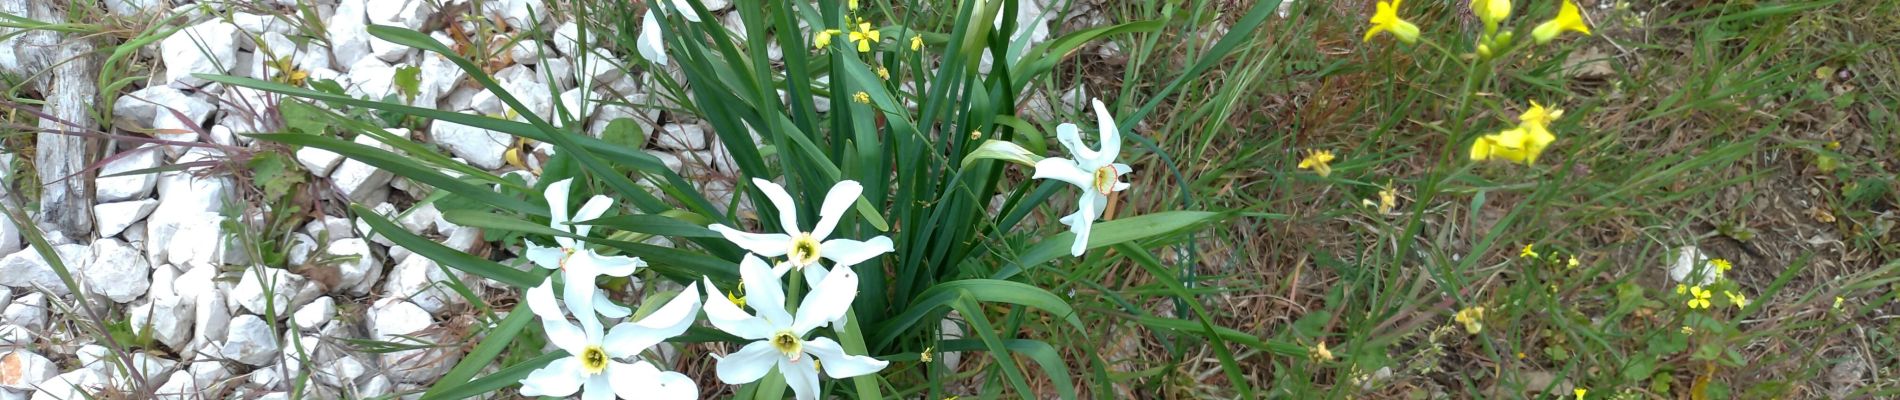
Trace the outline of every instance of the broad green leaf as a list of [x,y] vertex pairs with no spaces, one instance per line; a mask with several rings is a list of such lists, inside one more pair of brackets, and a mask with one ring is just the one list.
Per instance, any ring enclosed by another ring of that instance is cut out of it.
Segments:
[[[1194,211],[1170,211],[1096,223],[1091,231],[1088,248],[1092,250],[1122,243],[1148,239],[1166,235],[1226,218],[1230,214],[1222,212]],[[992,279],[1007,279],[1028,267],[1038,265],[1070,254],[1070,246],[1074,239],[1074,233],[1063,232],[1044,239],[1019,256],[1015,263],[1004,267]]]
[[1021,146],[1012,142],[992,139],[986,141],[963,159],[961,164],[962,168],[968,168],[972,162],[983,159],[999,160],[1018,164],[1032,168],[1045,157],[1033,153]]
[[911,307],[877,327],[876,342],[880,348],[888,346],[907,330],[931,315],[941,315],[944,311],[940,308],[954,303],[960,296],[968,295],[981,302],[1016,304],[1040,309],[1062,319],[1078,330],[1085,329],[1071,306],[1054,294],[1032,285],[1012,281],[981,279],[967,279],[940,283],[921,293],[909,303]]
[[[1073,381],[1065,359],[1054,347],[1043,341],[1024,339],[1004,339],[1003,343],[1005,348],[1015,354],[1027,356],[1041,367],[1044,373],[1055,385],[1057,398],[1066,399],[1073,399],[1077,398]],[[986,350],[985,344],[979,340],[967,339],[940,341],[937,350],[945,352],[956,351],[979,351]]]

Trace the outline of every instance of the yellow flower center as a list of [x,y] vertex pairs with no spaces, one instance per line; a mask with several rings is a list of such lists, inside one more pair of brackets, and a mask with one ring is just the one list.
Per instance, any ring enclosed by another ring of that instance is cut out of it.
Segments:
[[802,268],[816,263],[820,257],[820,243],[807,232],[796,235],[787,254],[790,261],[797,267]]
[[601,346],[588,346],[580,355],[580,359],[583,365],[583,370],[589,375],[601,374],[606,369],[608,358]]
[[1112,165],[1098,168],[1094,171],[1094,181],[1093,185],[1094,189],[1101,193],[1106,194],[1111,193],[1116,183],[1116,172]]
[[572,248],[563,247],[561,250],[563,255],[558,263],[559,269],[564,271],[566,266],[568,262],[575,254],[575,250]]
[[796,361],[800,359],[802,355],[802,341],[789,330],[784,330],[777,333],[770,339],[774,347],[792,361]]

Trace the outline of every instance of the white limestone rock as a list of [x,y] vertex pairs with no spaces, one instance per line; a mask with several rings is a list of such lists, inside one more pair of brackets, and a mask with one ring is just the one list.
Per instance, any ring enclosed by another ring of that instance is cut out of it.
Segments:
[[371,37],[367,32],[367,0],[340,0],[331,17],[325,21],[331,46],[330,52],[332,64],[339,67],[344,67],[344,71],[349,71],[349,67],[368,57],[371,51],[370,44]]
[[[50,263],[37,251],[19,251],[0,259],[0,285],[31,290],[38,287],[59,295],[69,294],[70,290],[54,271]],[[68,271],[84,270],[92,258],[90,246],[81,244],[64,244],[53,247]]]
[[175,32],[160,42],[160,56],[167,73],[167,81],[192,87],[201,86],[209,82],[190,75],[194,74],[218,74],[224,72],[221,68],[235,66],[238,47],[236,42],[238,30],[236,26],[217,20],[210,20]]
[[336,265],[338,272],[337,287],[331,288],[332,292],[349,294],[355,296],[367,295],[369,290],[381,276],[382,263],[371,250],[367,241],[359,238],[352,238],[334,241],[325,250],[330,257],[356,257],[355,260],[341,262]]
[[112,237],[120,234],[136,223],[143,220],[157,208],[159,200],[146,198],[138,200],[99,204],[94,206],[94,213],[97,232],[103,237]]
[[21,349],[8,352],[4,355],[0,355],[0,388],[19,391],[31,391],[36,389],[35,385],[52,378],[59,373],[58,366],[49,359],[31,351]]
[[317,299],[310,304],[295,311],[292,317],[293,323],[301,330],[309,332],[318,331],[324,324],[329,322],[336,313],[335,302],[333,298],[325,296]]
[[[371,339],[399,343],[415,343],[401,335],[432,341],[441,339],[439,335],[421,333],[432,325],[430,313],[415,304],[395,298],[383,298],[374,304],[369,313],[372,335]],[[382,365],[387,367],[386,373],[393,381],[413,383],[427,382],[439,377],[455,364],[461,355],[459,346],[411,349],[380,354]]]
[[225,357],[253,366],[264,366],[275,360],[279,356],[280,346],[267,322],[254,315],[241,315],[232,319],[223,349]]
[[703,127],[697,124],[667,124],[658,132],[654,142],[657,147],[667,150],[677,150],[686,151],[707,149],[709,139]]
[[102,239],[94,242],[91,249],[94,257],[81,274],[88,290],[119,303],[127,303],[142,296],[149,290],[151,282],[151,266],[138,250],[117,239]]
[[513,137],[505,133],[458,124],[447,121],[435,121],[431,128],[431,137],[435,140],[435,144],[440,145],[451,153],[468,161],[470,165],[487,170],[498,169],[505,165],[504,154],[513,142]]

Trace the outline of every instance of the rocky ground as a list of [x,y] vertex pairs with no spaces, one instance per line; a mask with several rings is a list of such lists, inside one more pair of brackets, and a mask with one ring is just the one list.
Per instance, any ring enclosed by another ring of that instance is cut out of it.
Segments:
[[[702,122],[668,108],[652,72],[616,65],[637,56],[579,41],[580,24],[543,11],[539,0],[488,0],[473,12],[467,0],[275,0],[238,4],[145,0],[105,0],[103,7],[112,17],[169,21],[182,28],[138,51],[153,69],[148,80],[100,97],[109,103],[112,134],[169,141],[104,140],[98,171],[78,179],[92,180],[91,226],[41,225],[92,307],[83,306],[42,254],[24,246],[19,227],[0,218],[0,347],[0,398],[67,399],[153,387],[160,398],[288,398],[294,386],[317,398],[356,398],[417,393],[459,361],[475,320],[467,299],[450,288],[462,284],[481,296],[513,297],[496,284],[452,271],[372,234],[366,225],[342,211],[352,202],[391,216],[411,232],[463,251],[513,261],[522,244],[489,242],[481,231],[451,223],[425,199],[431,189],[328,151],[306,148],[293,153],[326,198],[301,227],[287,232],[287,260],[264,260],[240,237],[263,225],[254,182],[209,168],[261,147],[245,133],[274,131],[287,121],[273,118],[281,98],[263,91],[213,84],[191,74],[220,73],[283,82],[334,82],[356,98],[397,99],[413,94],[412,105],[466,113],[520,118],[445,58],[371,37],[365,30],[371,23],[419,30],[444,43],[484,42],[501,49],[489,63],[496,81],[540,116],[555,116],[558,99],[581,130],[597,137],[614,121],[631,121],[644,136],[646,149],[718,200],[729,199],[736,167],[722,162],[724,147]],[[537,160],[551,148],[517,141],[512,135],[449,123],[422,123],[426,130],[388,129],[388,134],[432,146],[473,167],[534,180]],[[704,1],[730,29],[741,29],[729,0]],[[1048,38],[1050,22],[1026,14],[1023,32],[1038,41]],[[126,334],[114,342],[101,341],[86,324],[114,325]],[[288,17],[305,7],[322,19],[320,31]],[[413,69],[420,81],[415,93],[404,93],[398,71]],[[1073,89],[1061,102],[1078,104],[1087,94]],[[386,144],[360,134],[355,142],[389,149]],[[1046,115],[1049,100],[1037,99],[1038,111]],[[139,373],[121,372],[128,359]],[[22,47],[15,37],[0,47]],[[369,341],[409,345],[369,346]]]

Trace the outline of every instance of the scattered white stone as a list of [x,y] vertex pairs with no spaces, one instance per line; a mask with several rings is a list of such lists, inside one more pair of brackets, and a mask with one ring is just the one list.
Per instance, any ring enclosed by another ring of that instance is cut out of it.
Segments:
[[328,296],[318,298],[310,304],[297,310],[292,317],[293,322],[301,331],[316,331],[326,323],[330,321],[336,312],[335,300]]
[[575,87],[576,76],[574,74],[574,64],[566,58],[550,58],[538,64],[539,71],[545,71],[547,75],[551,76],[556,80],[557,86],[564,88],[571,88]]
[[32,399],[39,400],[82,400],[91,399],[92,394],[97,392],[104,388],[106,382],[97,372],[89,369],[81,368],[56,375],[37,384],[39,391],[35,392]]
[[282,388],[287,382],[284,371],[278,368],[272,368],[268,367],[254,370],[249,374],[248,383],[254,387],[266,390],[270,390]]
[[193,361],[185,370],[198,386],[208,389],[215,389],[223,385],[235,376],[233,372],[221,362],[214,360]]
[[295,33],[296,29],[290,23],[272,15],[263,15],[240,12],[235,12],[230,15],[233,24],[244,32],[254,35],[264,35],[270,33],[282,35]]
[[[639,145],[644,145],[645,140],[652,137],[654,132],[654,123],[659,117],[659,111],[652,108],[644,107],[645,112],[630,106],[614,104],[601,104],[593,115],[588,127],[588,133],[595,138],[601,138],[606,129],[615,120],[631,120],[638,128],[638,133],[642,141]],[[637,94],[629,98],[631,102],[646,96]]]
[[127,303],[144,295],[150,287],[150,275],[152,268],[136,249],[119,240],[107,238],[95,241],[91,248],[94,258],[81,273],[85,286],[91,291],[119,303]]
[[[353,202],[368,204],[381,203],[381,199],[374,195],[380,193],[386,196],[388,189],[387,185],[394,174],[354,159],[346,159],[329,175],[334,185]],[[389,146],[366,134],[353,139],[356,143],[389,150]],[[398,136],[407,137],[407,131],[402,129],[390,129],[391,134],[401,130]]]
[[226,357],[252,366],[264,366],[276,359],[279,354],[279,345],[267,323],[256,315],[241,315],[232,319],[229,329],[228,337],[223,347]]
[[261,266],[257,266],[246,270],[236,285],[229,294],[228,302],[235,303],[251,313],[262,315],[267,314],[285,318],[294,298],[305,280],[300,276],[281,269]]
[[425,202],[410,209],[399,216],[396,222],[412,233],[420,235],[436,232],[436,221],[441,220],[443,215],[436,207],[434,202]]
[[330,151],[312,147],[304,147],[296,151],[295,155],[300,164],[312,173],[318,176],[328,176],[343,159],[341,155]]
[[24,295],[5,308],[3,316],[0,316],[6,323],[26,328],[30,331],[37,331],[45,328],[47,321],[47,302],[43,294],[35,292]]
[[176,296],[167,296],[138,301],[127,311],[130,324],[136,330],[150,334],[153,339],[173,349],[185,349],[192,338],[192,319],[194,315],[193,305],[185,302],[183,298]]
[[[439,335],[420,333],[433,324],[428,312],[415,304],[395,298],[383,298],[374,304],[369,313],[373,340],[412,344],[416,343],[399,335],[419,338],[425,340],[437,340]],[[459,347],[450,346],[412,349],[380,354],[381,364],[387,367],[386,374],[396,382],[426,382],[438,378],[456,363],[461,355]]]
[[27,350],[22,349],[12,351],[0,356],[0,388],[15,390],[29,391],[35,389],[34,385],[52,378],[59,373],[57,365],[45,357]]
[[189,400],[197,398],[201,392],[194,381],[191,374],[181,371],[172,374],[154,393],[158,400]]
[[149,144],[122,154],[116,159],[102,166],[95,181],[97,202],[113,202],[144,198],[149,195],[157,183],[158,173],[152,172],[118,176],[114,176],[134,171],[147,170],[159,166],[161,154],[157,146]]
[[369,380],[357,386],[355,395],[359,398],[381,397],[387,395],[393,391],[394,386],[390,379],[382,375],[372,375]]
[[[729,0],[704,0],[702,3],[705,8],[709,11],[722,11],[732,6],[732,2]],[[694,11],[682,9],[681,12],[692,12]],[[681,4],[677,2],[674,4]]]
[[392,269],[390,279],[385,282],[384,289],[385,295],[405,299],[432,314],[439,315],[453,307],[467,304],[466,300],[452,290],[448,285],[449,277],[441,273],[439,265],[425,257],[409,257]]
[[[0,285],[17,288],[32,289],[38,286],[55,294],[63,295],[70,293],[69,289],[52,268],[51,264],[36,251],[19,251],[0,259]],[[64,267],[69,271],[84,270],[91,259],[91,249],[85,244],[64,244],[55,246],[55,253],[59,255]]]
[[708,139],[703,127],[696,124],[666,124],[657,134],[655,145],[662,149],[671,150],[705,150],[708,145]]
[[163,10],[165,2],[161,0],[107,0],[106,3],[108,10],[111,14],[122,16],[133,16],[156,10]]
[[342,67],[347,71],[349,66],[354,65],[357,61],[368,57],[371,50],[370,45],[371,36],[367,32],[367,0],[340,0],[331,18],[326,20],[333,64]]
[[16,253],[23,249],[20,233],[18,226],[13,223],[11,218],[0,218],[0,257]]
[[680,173],[684,165],[684,161],[677,155],[671,152],[655,150],[645,150],[646,153],[659,159],[664,166],[675,173]]
[[[419,90],[419,98],[427,98],[429,104],[440,106],[439,99],[453,91],[467,74],[461,68],[444,56],[436,53],[426,53],[421,56]],[[440,41],[450,41],[450,39],[438,32],[434,36]]]
[[348,67],[348,72],[354,85],[346,89],[351,97],[366,98],[379,101],[391,96],[397,96],[396,100],[401,101],[401,94],[395,82],[397,67],[376,57],[367,57],[358,60]]
[[230,324],[232,324],[232,309],[226,303],[226,296],[219,289],[203,294],[198,294],[198,301],[191,306],[195,308],[192,317],[192,340],[186,349],[196,349],[196,351],[203,351],[215,343],[224,343],[224,337],[230,336]]
[[347,390],[354,389],[360,377],[368,373],[369,367],[355,356],[345,355],[318,368],[318,373],[313,374],[318,383],[336,388],[340,390]]
[[9,324],[4,325],[0,325],[0,347],[24,347],[33,344],[34,334],[26,328],[17,325]]
[[620,78],[625,73],[612,61],[619,59],[603,48],[596,48],[586,52],[584,57],[578,58],[576,62],[576,69],[584,72],[579,75],[579,79],[587,84],[581,86],[586,87],[598,82],[610,82]]
[[195,73],[216,74],[224,72],[219,68],[235,65],[238,47],[236,43],[238,28],[222,21],[211,20],[175,32],[160,42],[160,56],[168,74],[167,81],[192,86],[202,86],[209,81],[190,76]]
[[1700,286],[1714,283],[1719,278],[1719,273],[1713,264],[1709,263],[1709,259],[1696,246],[1683,246],[1676,250],[1677,257],[1674,263],[1670,266],[1669,275],[1673,281],[1694,286]]
[[356,257],[356,259],[337,263],[338,274],[337,287],[331,288],[332,292],[346,293],[355,296],[367,295],[369,290],[380,277],[382,264],[372,252],[368,243],[360,237],[333,241],[326,249],[327,254],[333,257]]
[[200,213],[205,217],[176,222],[176,229],[166,243],[170,248],[164,261],[174,265],[205,265],[214,266],[223,265],[226,261],[226,243],[222,217],[210,217],[210,213]]
[[545,21],[545,5],[539,0],[494,0],[481,3],[485,15],[499,15],[504,23],[510,26],[521,28],[531,27],[537,21]]
[[505,133],[453,123],[448,121],[437,121],[432,125],[431,133],[434,143],[446,149],[453,154],[466,160],[472,165],[487,170],[500,169],[504,164],[504,154],[513,142],[513,137]]
[[[355,229],[360,232],[365,232],[369,237],[372,242],[385,246],[394,246],[394,243],[380,233],[374,231],[367,221],[361,218],[356,218],[354,222]],[[386,203],[382,203],[372,208],[373,212],[388,220],[395,220],[399,214],[394,205]]]
[[99,204],[94,206],[94,213],[96,225],[96,232],[103,237],[112,237],[118,235],[137,222],[142,221],[156,209],[159,204],[159,200],[146,198],[138,200]]
[[189,94],[176,88],[164,85],[153,85],[121,96],[114,102],[114,118],[124,121],[134,122],[136,126],[150,127],[154,120],[162,116],[168,119],[176,119],[173,111],[183,114],[187,120],[201,122],[217,109],[216,105],[207,100],[202,96]]
[[332,241],[356,237],[355,231],[351,221],[344,217],[326,215],[308,222],[300,231],[316,239]]
[[291,243],[286,250],[286,259],[287,265],[293,268],[307,264],[318,246],[314,239],[308,235],[303,233],[292,233]]

